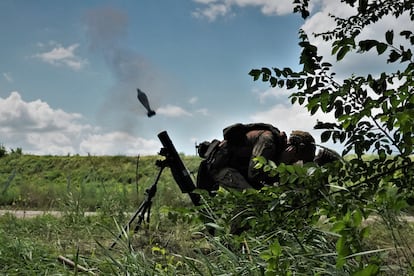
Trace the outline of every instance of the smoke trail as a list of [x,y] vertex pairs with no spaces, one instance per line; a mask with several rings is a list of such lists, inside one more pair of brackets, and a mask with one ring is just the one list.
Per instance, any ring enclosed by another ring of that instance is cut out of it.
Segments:
[[101,120],[108,123],[114,120],[116,124],[124,131],[131,131],[137,127],[137,117],[146,118],[146,111],[138,102],[136,98],[136,88],[139,87],[146,91],[151,100],[152,108],[158,108],[160,100],[162,88],[160,84],[162,79],[161,74],[153,67],[151,63],[147,60],[135,50],[126,45],[126,41],[128,33],[128,17],[125,12],[115,9],[106,7],[88,11],[85,17],[86,28],[91,50],[95,53],[99,53],[103,57],[115,79],[115,84],[107,92],[104,105],[101,109],[102,111],[99,115]]

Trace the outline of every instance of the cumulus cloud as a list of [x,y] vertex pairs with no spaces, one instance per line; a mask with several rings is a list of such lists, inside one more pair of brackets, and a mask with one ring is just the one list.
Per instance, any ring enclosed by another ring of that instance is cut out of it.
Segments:
[[184,109],[178,106],[171,105],[167,105],[162,107],[161,107],[156,110],[157,114],[162,115],[164,115],[168,117],[177,117],[188,116],[192,116],[191,113],[190,113]]
[[193,0],[202,6],[193,11],[192,15],[197,18],[204,18],[210,21],[213,21],[220,17],[229,16],[234,15],[233,9],[239,7],[237,8],[252,7],[259,8],[263,14],[268,15],[281,15],[288,14],[293,12],[294,5],[292,0],[277,0],[279,1],[271,0]]
[[73,153],[77,150],[71,142],[78,140],[82,131],[89,131],[93,129],[90,125],[80,123],[82,116],[76,113],[67,113],[60,109],[53,109],[46,103],[40,100],[36,100],[31,102],[25,102],[18,92],[14,91],[6,98],[0,98],[0,130],[3,135],[4,143],[27,149],[34,153],[61,154]]
[[82,118],[81,114],[73,113],[67,113],[59,109],[54,110],[46,103],[40,100],[29,102],[24,102],[18,92],[15,91],[10,94],[10,96],[4,99],[0,98],[0,127],[5,128],[14,128],[18,127],[20,131],[30,131],[35,132],[39,130],[60,131],[67,129],[70,131],[82,131],[82,125],[72,123]]
[[213,21],[218,17],[227,15],[230,11],[231,6],[222,3],[218,3],[214,2],[215,3],[206,3],[207,6],[203,8],[199,8],[191,14],[196,18],[205,18],[209,20],[209,21]]
[[77,55],[76,55],[75,51],[79,46],[79,44],[74,44],[70,45],[66,48],[59,44],[55,44],[52,50],[44,52],[35,54],[34,57],[39,59],[44,62],[57,66],[65,66],[70,68],[74,70],[80,70],[88,63],[86,59],[83,59]]
[[276,99],[283,97],[285,99],[290,95],[292,94],[292,91],[290,91],[284,87],[283,88],[277,87],[270,87],[265,90],[257,89],[252,90],[254,96],[258,98],[259,102],[262,104],[268,102],[269,100]]
[[5,98],[0,98],[0,133],[2,133],[1,143],[7,147],[12,148],[22,148],[25,153],[37,154],[41,155],[48,154],[56,155],[77,154],[92,154],[101,155],[124,154],[156,154],[159,149],[159,143],[155,140],[146,140],[142,138],[137,138],[122,132],[115,132],[103,133],[101,129],[82,122],[83,116],[77,113],[69,113],[59,109],[54,109],[45,102],[41,100],[37,100],[29,102],[24,101],[19,93],[15,91]]
[[154,155],[160,148],[160,143],[155,140],[148,140],[138,137],[138,138],[127,133],[123,132],[110,132],[112,133],[98,134],[92,134],[85,138],[80,144],[81,152],[87,152],[93,155],[138,155],[136,154],[145,155]]
[[270,109],[265,111],[259,112],[250,116],[251,122],[262,122],[271,124],[283,131],[288,135],[294,130],[301,130],[310,132],[314,137],[318,144],[320,141],[320,131],[313,129],[317,122],[317,121],[330,122],[334,122],[334,116],[329,114],[325,114],[321,112],[317,112],[314,116],[310,116],[307,110],[304,106],[295,105],[291,106],[287,105],[277,104]]

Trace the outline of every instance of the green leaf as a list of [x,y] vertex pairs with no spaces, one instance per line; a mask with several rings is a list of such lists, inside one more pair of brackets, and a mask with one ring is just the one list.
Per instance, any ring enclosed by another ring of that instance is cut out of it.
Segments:
[[401,57],[401,53],[400,55],[397,51],[393,50],[392,50],[388,60],[387,61],[388,63],[392,63],[398,60]]
[[379,45],[378,43],[376,47],[378,54],[379,55],[380,55],[385,52],[385,51],[388,47],[388,45],[384,43],[379,43]]
[[321,141],[322,143],[326,142],[330,139],[331,135],[331,131],[324,131],[321,135]]
[[277,68],[273,68],[274,71],[277,77],[280,77],[281,75],[281,70]]
[[293,165],[287,165],[286,168],[287,171],[292,174],[295,173],[295,169],[294,169]]
[[345,223],[342,221],[338,221],[332,226],[331,230],[332,232],[337,233],[341,231],[345,228]]
[[270,244],[270,250],[272,255],[276,257],[280,256],[280,255],[282,252],[282,248],[279,242],[278,241],[277,239],[271,246]]
[[266,172],[267,172],[271,171],[272,167],[268,165],[266,165],[263,167],[263,171]]
[[376,46],[379,42],[375,40],[362,40],[364,41],[360,41],[359,44],[360,50],[364,52],[364,51],[368,51],[372,48]]
[[405,36],[406,40],[407,39],[411,36],[412,32],[407,30],[405,30],[400,33],[401,36]]
[[291,89],[295,87],[296,85],[296,80],[290,79],[288,79],[286,83],[287,89]]
[[343,46],[338,52],[337,57],[337,61],[339,61],[343,59],[348,52],[349,52],[350,48],[349,46]]
[[[338,240],[336,244],[336,250],[338,254],[339,260],[340,258],[341,257],[345,258],[348,254],[349,250],[348,246],[346,242],[346,238],[345,236],[341,236]],[[344,264],[343,262],[342,264]]]
[[388,30],[390,31],[387,31],[385,35],[387,43],[390,45],[394,44],[393,43],[393,39],[394,35],[393,30]]
[[370,264],[363,269],[353,274],[353,276],[368,276],[377,275],[379,273],[379,269],[378,265],[372,264]]
[[335,112],[334,114],[335,118],[339,118],[342,114],[343,116],[343,108],[342,104],[336,104],[335,107],[336,107]]
[[319,105],[314,105],[316,106],[313,106],[310,110],[311,115],[313,115],[318,111],[319,107]]
[[278,80],[278,79],[272,76],[269,81],[271,85],[271,87],[276,87]]
[[406,50],[408,51],[404,51],[401,59],[401,62],[410,61],[412,57],[412,53],[410,49]]
[[249,75],[253,77],[254,81],[258,80],[260,76],[261,72],[261,70],[257,69],[252,69],[249,73]]
[[365,13],[367,9],[368,5],[368,0],[359,0],[358,8],[358,12],[361,13]]
[[359,226],[361,224],[363,217],[363,216],[360,210],[355,210],[352,214],[353,221],[354,225]]
[[271,75],[271,70],[269,68],[263,67],[262,70],[263,74],[270,75]]
[[298,175],[294,174],[293,174],[289,176],[288,181],[289,183],[293,184],[297,183],[297,181],[299,177]]

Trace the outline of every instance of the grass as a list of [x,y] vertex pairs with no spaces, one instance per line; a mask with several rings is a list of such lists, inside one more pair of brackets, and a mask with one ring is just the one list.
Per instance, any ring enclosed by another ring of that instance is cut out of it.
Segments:
[[166,220],[166,225],[156,222],[146,225],[137,233],[128,237],[127,242],[123,239],[119,240],[113,250],[109,250],[109,246],[118,234],[120,230],[111,219],[100,216],[78,216],[75,221],[72,216],[67,215],[58,218],[48,215],[27,219],[19,219],[10,214],[0,217],[0,262],[3,266],[0,270],[0,274],[17,275],[36,275],[62,273],[70,271],[57,261],[59,255],[65,256],[73,260],[77,258],[79,263],[86,267],[92,267],[104,273],[110,273],[114,264],[108,265],[111,261],[111,257],[118,260],[125,250],[131,253],[131,248],[135,248],[142,254],[156,259],[158,253],[153,248],[172,248],[183,253],[183,248],[192,248],[186,244],[178,241],[183,241],[181,237],[177,240],[177,233],[182,233],[186,230],[175,226],[171,227]]
[[[313,271],[326,275],[348,275],[335,267],[335,236],[320,224],[316,226],[311,247],[302,249],[288,244],[280,244],[281,255],[277,256],[269,248],[275,247],[274,235],[281,235],[295,244],[292,233],[273,232],[266,236],[232,236],[225,221],[216,221],[219,234],[213,237],[206,234],[203,222],[191,210],[192,205],[187,195],[182,194],[167,169],[161,176],[153,203],[150,223],[143,222],[138,232],[129,231],[123,232],[123,228],[144,198],[146,189],[152,185],[158,169],[155,165],[158,156],[140,157],[137,170],[137,158],[124,156],[93,157],[69,156],[62,157],[17,155],[0,158],[0,201],[3,208],[22,209],[59,210],[63,212],[62,218],[45,215],[28,219],[19,219],[10,214],[0,217],[0,274],[11,275],[62,275],[77,273],[70,267],[64,265],[58,261],[58,256],[63,256],[97,273],[104,275],[216,275],[224,273],[231,275],[263,275],[273,259],[291,266],[279,269],[305,271],[313,264],[319,267]],[[382,267],[384,275],[409,271],[413,254],[408,250],[414,247],[414,236],[412,226],[392,221],[392,225],[376,222],[370,225],[365,247],[370,257],[378,256],[377,251],[384,256],[389,267]],[[196,157],[182,156],[185,165],[192,171],[196,170],[200,160]],[[120,233],[122,237],[113,249],[108,249]],[[86,216],[85,211],[97,211],[95,216]],[[319,249],[317,255],[313,249]]]
[[[146,189],[153,184],[159,169],[155,164],[160,158],[156,156],[135,157],[119,156],[94,157],[90,156],[48,156],[8,155],[0,159],[0,208],[8,209],[55,210],[63,211],[64,216],[59,218],[47,215],[29,219],[19,219],[9,214],[0,218],[0,263],[4,264],[0,270],[0,274],[18,275],[23,274],[39,275],[68,273],[68,269],[56,261],[59,255],[75,258],[85,267],[94,267],[103,273],[122,273],[119,262],[124,255],[149,271],[154,271],[154,266],[161,263],[159,259],[166,259],[167,253],[192,255],[194,246],[189,230],[193,227],[182,221],[177,225],[177,215],[186,207],[192,206],[190,199],[179,190],[168,169],[164,170],[158,183],[157,192],[152,201],[151,220],[149,226],[144,222],[139,232],[119,241],[114,250],[108,250],[109,246],[130,218],[131,212],[135,212],[139,205],[144,199]],[[198,167],[199,160],[195,157],[182,157],[188,168],[194,170]],[[97,211],[97,216],[85,216],[85,211]],[[126,241],[134,250],[125,245]],[[171,212],[175,207],[177,211]]]
[[[0,274],[11,275],[64,275],[74,273],[74,269],[58,261],[58,256],[63,256],[101,275],[218,275],[225,271],[231,275],[263,275],[266,264],[261,256],[267,251],[266,241],[271,237],[241,236],[236,244],[233,236],[226,234],[213,237],[203,234],[202,224],[193,219],[186,220],[184,216],[168,218],[167,210],[160,210],[159,220],[153,218],[149,224],[144,223],[137,233],[125,232],[112,250],[108,248],[121,231],[123,224],[104,215],[88,216],[67,213],[62,217],[44,215],[28,219],[20,219],[10,214],[0,216]],[[402,263],[402,252],[394,249],[393,238],[383,222],[373,222],[370,226],[370,233],[366,241],[369,245],[366,251],[389,248],[381,253],[388,258],[389,273],[383,267],[383,276],[405,271],[399,269],[410,264],[406,262]],[[308,262],[317,262],[334,257],[335,255],[318,256],[300,251],[283,245],[281,260],[286,260],[298,267],[306,270]],[[320,234],[314,237],[322,252],[334,252],[335,244],[328,245],[333,236],[321,229]],[[398,230],[403,240],[414,244],[413,226],[402,224]],[[328,275],[335,271],[335,266],[326,265],[323,275]],[[171,209],[172,213],[182,211]],[[290,234],[285,232],[286,237]]]
[[72,219],[66,216],[58,218],[49,215],[45,215],[29,219],[19,219],[9,214],[0,218],[0,261],[3,265],[0,269],[0,274],[13,275],[45,275],[68,274],[74,271],[71,267],[65,266],[58,261],[58,256],[64,256],[89,269],[103,275],[118,275],[122,274],[135,275],[217,275],[225,271],[233,271],[240,275],[251,275],[252,268],[257,267],[257,263],[252,261],[246,254],[239,254],[230,250],[223,244],[229,244],[223,240],[207,236],[199,232],[198,225],[181,221],[177,223],[167,219],[151,222],[136,233],[125,233],[112,250],[108,248],[121,229],[121,225],[112,224],[98,216],[86,217],[78,217],[78,223],[74,223]]
[[[68,197],[78,201],[86,211],[93,211],[110,207],[112,201],[123,202],[122,210],[132,210],[145,197],[145,189],[152,184],[159,169],[155,164],[159,158],[155,156],[134,157],[122,156],[104,156],[100,157],[90,156],[47,156],[11,155],[0,158],[0,207],[7,208],[25,208],[45,210],[58,210],[63,209]],[[171,176],[169,170],[164,170],[158,185],[159,193],[176,194],[177,186],[175,182],[171,181]],[[200,159],[196,157],[182,157],[190,170],[196,170]],[[177,197],[164,197],[165,204],[182,204]]]

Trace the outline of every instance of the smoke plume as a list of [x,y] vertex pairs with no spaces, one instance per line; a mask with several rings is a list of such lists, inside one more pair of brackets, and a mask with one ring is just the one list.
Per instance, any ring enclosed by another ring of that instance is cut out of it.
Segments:
[[104,104],[99,115],[102,123],[114,123],[124,131],[130,132],[137,127],[141,118],[146,118],[146,111],[137,100],[136,95],[136,89],[139,88],[146,92],[154,109],[158,107],[160,103],[162,88],[159,83],[162,83],[162,76],[152,65],[148,60],[138,53],[138,50],[126,45],[128,34],[128,17],[125,12],[108,7],[91,10],[85,15],[85,21],[90,50],[102,56],[113,76],[115,81],[114,85],[107,91],[103,91],[105,99]]

